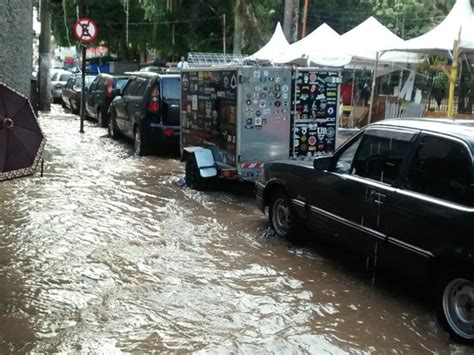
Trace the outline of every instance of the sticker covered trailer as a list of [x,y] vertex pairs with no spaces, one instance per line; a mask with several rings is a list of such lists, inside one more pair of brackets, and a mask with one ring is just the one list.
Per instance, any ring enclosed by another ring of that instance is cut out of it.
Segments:
[[251,67],[244,66],[233,68],[216,68],[184,70],[182,74],[181,116],[181,146],[183,158],[186,162],[186,182],[191,188],[202,189],[208,180],[217,177],[254,181],[259,177],[265,162],[288,158],[290,149],[291,83],[291,68]]

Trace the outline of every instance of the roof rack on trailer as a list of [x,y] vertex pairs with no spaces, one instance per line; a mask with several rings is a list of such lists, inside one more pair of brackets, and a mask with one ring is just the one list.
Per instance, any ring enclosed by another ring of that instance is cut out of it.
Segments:
[[190,52],[188,55],[188,62],[190,67],[199,67],[218,66],[229,65],[235,63],[242,62],[249,56],[245,54],[206,53],[202,52]]

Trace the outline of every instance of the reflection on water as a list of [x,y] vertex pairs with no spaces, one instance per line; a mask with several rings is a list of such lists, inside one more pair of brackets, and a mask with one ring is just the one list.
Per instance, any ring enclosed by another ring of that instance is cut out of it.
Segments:
[[317,247],[297,246],[266,235],[266,221],[247,194],[232,194],[227,191],[198,192],[180,187],[184,168],[177,157],[135,157],[128,142],[107,139],[105,130],[86,123],[84,136],[78,133],[79,123],[77,117],[61,113],[57,111],[42,117],[41,122],[48,139],[44,176],[7,182],[0,185],[0,352],[103,352],[198,351],[216,353],[238,352],[313,353],[376,353],[465,352],[471,350],[452,344],[437,324],[434,316],[411,298],[380,288],[372,288],[366,276],[348,272],[337,262],[318,253]]

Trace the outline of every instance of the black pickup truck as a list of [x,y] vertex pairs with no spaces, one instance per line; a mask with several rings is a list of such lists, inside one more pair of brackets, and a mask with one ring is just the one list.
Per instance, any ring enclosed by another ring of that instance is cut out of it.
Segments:
[[389,120],[370,125],[349,140],[331,156],[317,158],[314,162],[280,161],[265,165],[261,180],[257,185],[257,202],[262,212],[268,210],[270,225],[280,237],[293,237],[303,233],[299,227],[305,225],[307,231],[317,231],[363,257],[373,267],[391,269],[406,276],[433,280],[441,322],[455,339],[474,344],[474,187],[473,170],[474,126],[449,120]]

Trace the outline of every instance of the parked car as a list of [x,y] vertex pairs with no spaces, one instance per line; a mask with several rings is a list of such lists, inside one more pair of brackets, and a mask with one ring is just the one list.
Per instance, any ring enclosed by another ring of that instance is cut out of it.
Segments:
[[135,151],[136,155],[145,155],[153,148],[160,145],[178,145],[180,134],[180,112],[179,108],[180,98],[180,75],[160,74],[149,72],[135,72],[131,76],[121,95],[117,89],[112,94],[117,96],[111,103],[109,111],[109,135],[113,138],[123,135],[134,140]]
[[473,158],[474,146],[474,127],[450,122],[417,119],[383,121],[369,126],[353,137],[336,151],[333,156],[317,158],[314,163],[288,160],[267,164],[264,169],[262,181],[257,184],[257,200],[260,209],[265,210],[268,206],[269,221],[276,234],[283,237],[295,236],[302,224],[334,241],[340,241],[345,247],[362,256],[374,267],[392,269],[416,280],[424,278],[436,284],[436,298],[441,322],[455,339],[470,343],[474,343],[474,239],[472,235],[474,228]]
[[128,76],[112,76],[112,75],[103,73],[98,75],[89,87],[85,94],[86,100],[86,112],[89,117],[96,119],[100,127],[107,127],[108,122],[107,119],[107,114],[110,104],[112,101],[112,90],[117,89],[122,90],[128,80]]
[[64,88],[68,80],[72,77],[72,73],[68,71],[60,69],[61,70],[55,70],[51,77],[51,96],[53,103],[57,103],[61,102],[62,89]]
[[[80,112],[82,89],[82,75],[77,75],[70,78],[66,84],[62,91],[62,104],[64,108],[71,110],[72,113],[77,114]],[[85,80],[86,88],[88,88],[96,76],[86,75]]]

